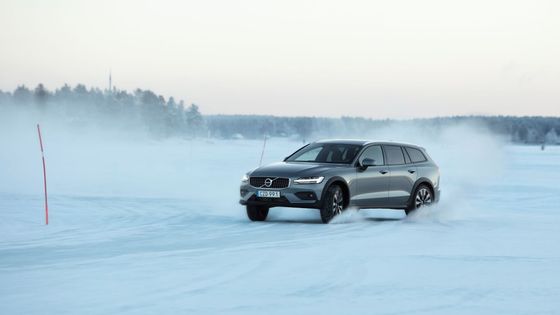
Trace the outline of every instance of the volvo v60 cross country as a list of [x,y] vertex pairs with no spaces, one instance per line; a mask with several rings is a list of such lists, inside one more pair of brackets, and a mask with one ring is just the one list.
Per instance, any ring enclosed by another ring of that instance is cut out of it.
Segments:
[[264,221],[271,207],[319,208],[322,221],[326,223],[349,207],[360,208],[380,208],[403,209],[408,214],[420,207],[425,206],[437,201],[440,195],[439,182],[439,168],[423,148],[415,145],[401,143],[353,140],[324,140],[308,144],[287,157],[281,162],[257,168],[243,176],[240,189],[240,204],[245,205],[249,219],[253,221]]

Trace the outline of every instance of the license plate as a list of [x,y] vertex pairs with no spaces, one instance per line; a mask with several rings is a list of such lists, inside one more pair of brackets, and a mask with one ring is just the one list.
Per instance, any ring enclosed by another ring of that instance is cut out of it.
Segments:
[[278,191],[257,191],[257,197],[266,198],[280,198],[280,192]]

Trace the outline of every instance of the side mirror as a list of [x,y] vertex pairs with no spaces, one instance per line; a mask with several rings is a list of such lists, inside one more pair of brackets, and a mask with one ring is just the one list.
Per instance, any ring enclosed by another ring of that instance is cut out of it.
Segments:
[[366,169],[371,166],[375,166],[376,164],[374,159],[369,158],[365,158],[361,163],[360,167],[365,170]]

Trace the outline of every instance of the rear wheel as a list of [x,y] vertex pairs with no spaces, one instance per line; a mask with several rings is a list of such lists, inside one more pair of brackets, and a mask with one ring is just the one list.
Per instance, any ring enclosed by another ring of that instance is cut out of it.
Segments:
[[259,206],[249,206],[249,204],[246,208],[248,218],[252,221],[262,221],[266,220],[269,211],[269,207]]
[[417,209],[424,206],[428,206],[434,202],[434,197],[431,189],[428,185],[422,184],[416,188],[414,193],[413,198],[411,202],[405,211],[407,215],[412,213]]
[[341,188],[337,185],[333,185],[327,190],[325,198],[323,204],[322,208],[320,210],[321,218],[323,223],[328,223],[337,215],[338,215],[344,211],[344,196]]

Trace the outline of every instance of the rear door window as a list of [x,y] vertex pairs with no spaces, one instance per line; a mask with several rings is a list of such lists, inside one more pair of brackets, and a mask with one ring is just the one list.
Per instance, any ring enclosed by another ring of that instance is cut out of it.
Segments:
[[406,147],[406,150],[408,153],[412,162],[415,163],[423,162],[427,161],[427,159],[423,153],[419,150],[414,148]]
[[388,145],[384,147],[387,163],[389,165],[398,165],[405,164],[405,161],[403,153],[400,146],[396,146]]

